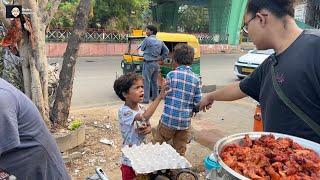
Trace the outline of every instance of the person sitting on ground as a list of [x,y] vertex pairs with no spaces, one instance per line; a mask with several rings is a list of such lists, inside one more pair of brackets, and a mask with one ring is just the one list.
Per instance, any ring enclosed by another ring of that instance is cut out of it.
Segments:
[[164,110],[162,114],[161,119],[158,125],[156,134],[155,141],[162,143],[173,139],[173,148],[177,150],[180,155],[185,155],[186,149],[186,145],[189,140],[191,121],[192,116],[194,107],[199,103],[201,99],[201,95],[200,80],[196,74],[192,72],[190,65],[192,64],[194,57],[194,49],[190,46],[186,44],[179,44],[175,46],[173,58],[174,67],[178,67],[175,70],[168,73],[166,78],[170,91],[165,98],[165,103]]
[[[127,75],[123,75],[118,78],[114,83],[113,87],[115,92],[121,100],[125,102],[119,109],[118,114],[121,132],[123,140],[123,146],[140,145],[145,139],[146,135],[151,132],[151,126],[149,120],[155,111],[158,106],[160,102],[166,95],[165,86],[165,82],[162,82],[160,95],[153,101],[146,110],[142,105],[138,104],[143,100],[144,93],[143,84],[143,77],[135,73],[128,73]],[[122,155],[121,160],[121,164],[122,180],[131,180],[136,177],[135,173],[132,167],[129,159]]]

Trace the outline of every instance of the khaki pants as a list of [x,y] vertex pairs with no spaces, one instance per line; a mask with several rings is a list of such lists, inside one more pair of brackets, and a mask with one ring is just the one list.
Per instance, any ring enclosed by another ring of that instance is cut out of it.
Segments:
[[172,140],[173,143],[172,144],[173,148],[182,156],[184,156],[186,151],[186,146],[189,140],[190,131],[189,129],[185,130],[176,130],[165,125],[160,122],[159,123],[157,129],[155,140],[155,141],[160,143],[167,142],[171,140]]

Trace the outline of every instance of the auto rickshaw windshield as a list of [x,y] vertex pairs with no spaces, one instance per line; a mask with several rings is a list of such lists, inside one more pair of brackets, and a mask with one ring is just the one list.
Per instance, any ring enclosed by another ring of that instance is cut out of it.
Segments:
[[140,48],[139,48],[142,43],[144,39],[145,38],[135,38],[133,39],[129,39],[129,43],[127,51],[127,54],[132,55],[142,56],[143,54],[143,50],[142,52]]

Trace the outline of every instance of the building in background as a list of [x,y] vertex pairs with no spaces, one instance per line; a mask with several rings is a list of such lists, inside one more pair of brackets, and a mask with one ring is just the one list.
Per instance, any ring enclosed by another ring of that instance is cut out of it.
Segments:
[[295,19],[299,21],[298,23],[303,23],[310,26],[314,28],[320,29],[320,0],[299,0],[296,5],[295,8]]
[[301,22],[305,23],[307,10],[307,3],[301,3],[303,4],[299,4],[295,6],[295,19]]

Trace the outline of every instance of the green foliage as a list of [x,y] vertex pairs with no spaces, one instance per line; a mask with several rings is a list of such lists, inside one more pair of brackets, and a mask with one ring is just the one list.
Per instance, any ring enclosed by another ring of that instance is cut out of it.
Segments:
[[73,26],[74,16],[76,11],[77,5],[78,7],[79,0],[68,0],[61,3],[60,3],[58,11],[56,12],[52,21],[51,22],[51,26],[56,28],[67,27],[71,27]]
[[[89,27],[94,28],[107,28],[108,30],[127,31],[133,28],[142,28],[146,24],[148,24],[151,20],[151,12],[149,9],[149,2],[152,0],[91,0],[91,5]],[[52,21],[51,26],[55,28],[60,27],[72,27],[75,13],[79,0],[64,0],[59,6],[59,8]]]
[[202,7],[192,6],[181,6],[179,10],[178,25],[181,30],[185,32],[208,32],[209,30],[209,23],[208,10]]
[[51,9],[53,5],[53,3],[52,2],[48,2],[46,9],[47,11]]
[[71,121],[70,125],[68,127],[69,130],[73,131],[77,129],[85,123],[83,121],[79,119],[74,119],[76,120]]
[[94,16],[90,22],[90,26],[97,28],[102,27],[106,28],[110,30],[128,30],[131,28],[142,28],[143,25],[145,25],[144,17],[147,12],[148,14],[148,7],[150,0],[107,0],[109,1],[101,0],[95,0],[94,7],[93,6],[94,12]]

